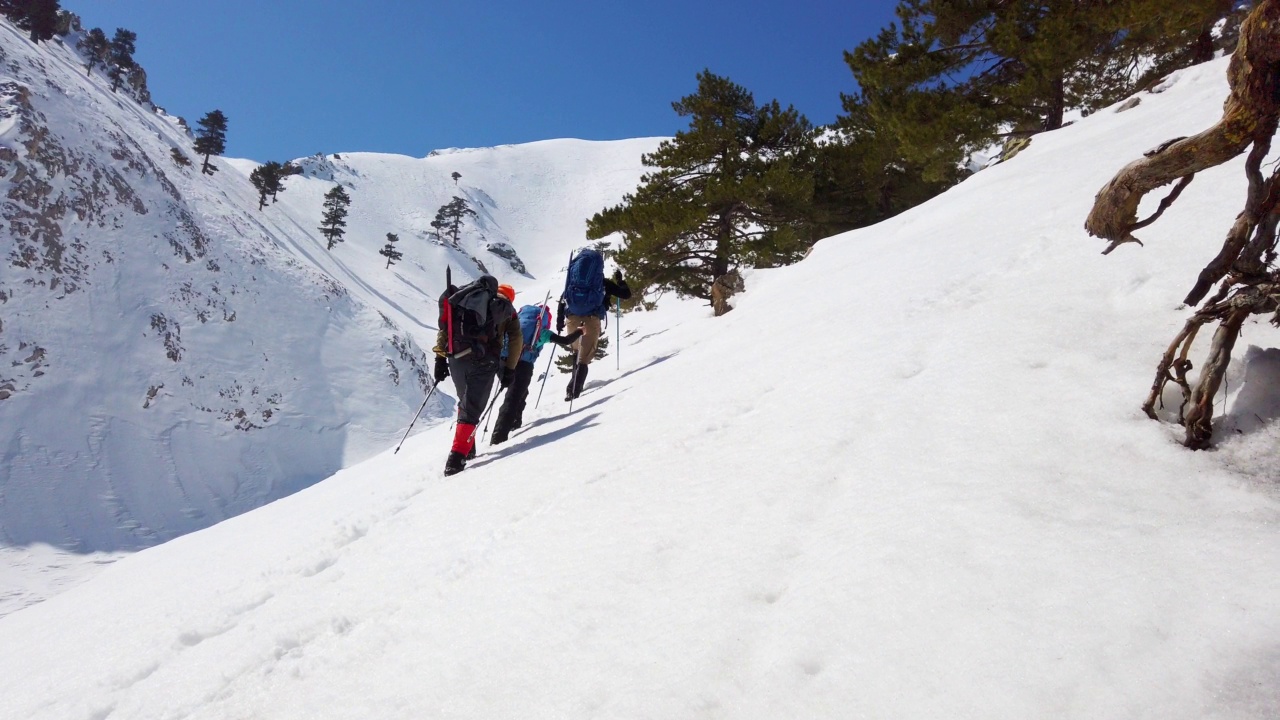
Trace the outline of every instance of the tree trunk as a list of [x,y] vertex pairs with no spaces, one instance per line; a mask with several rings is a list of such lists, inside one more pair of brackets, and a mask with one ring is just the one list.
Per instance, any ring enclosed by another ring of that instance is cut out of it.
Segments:
[[1060,74],[1052,80],[1050,103],[1045,121],[1045,131],[1057,130],[1063,126],[1066,104],[1065,77]]
[[1214,45],[1213,44],[1212,25],[1204,28],[1197,36],[1192,45],[1190,57],[1192,63],[1195,64],[1206,62],[1214,58]]
[[[1270,149],[1270,134],[1255,143],[1246,166],[1246,173],[1249,178],[1249,189],[1245,208],[1236,218],[1219,253],[1201,272],[1195,285],[1184,300],[1185,304],[1194,306],[1200,303],[1213,285],[1224,277],[1232,269],[1254,268],[1261,265],[1261,253],[1256,257],[1244,256],[1242,252],[1264,215],[1269,214],[1275,203],[1274,192],[1274,180],[1265,184],[1261,178],[1260,165]],[[1271,123],[1271,132],[1275,132],[1275,119]]]
[[722,213],[719,219],[720,231],[717,238],[714,259],[711,269],[712,283],[716,279],[728,273],[730,268],[732,233],[733,228],[731,216],[727,213]]

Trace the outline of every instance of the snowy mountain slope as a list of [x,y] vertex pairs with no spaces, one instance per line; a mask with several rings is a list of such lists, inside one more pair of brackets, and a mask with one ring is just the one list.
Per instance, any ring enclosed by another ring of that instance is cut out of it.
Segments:
[[[1275,718],[1280,711],[1280,496],[1274,480],[1275,424],[1246,424],[1240,411],[1280,407],[1274,392],[1251,379],[1267,372],[1270,353],[1241,346],[1219,451],[1193,454],[1138,410],[1158,354],[1184,318],[1176,303],[1240,204],[1241,163],[1202,174],[1138,248],[1103,258],[1079,227],[1094,193],[1121,163],[1168,137],[1195,132],[1214,120],[1225,93],[1224,61],[1186,71],[1128,113],[1105,111],[1035,141],[1016,158],[891,221],[824,241],[796,267],[752,274],[736,311],[715,321],[695,307],[626,316],[621,371],[599,364],[573,414],[566,414],[557,380],[508,445],[485,450],[459,477],[439,477],[449,431],[442,424],[411,438],[400,455],[382,455],[281,501],[121,561],[82,586],[0,620],[0,645],[23,649],[0,657],[0,716],[35,718],[626,717]],[[797,306],[841,309],[798,325]],[[1245,340],[1267,346],[1277,334],[1260,323]]]
[[[518,288],[520,303],[539,303],[548,291],[558,294],[569,251],[585,242],[585,219],[636,187],[643,171],[640,156],[655,149],[661,138],[605,142],[555,140],[485,149],[440,151],[423,158],[371,153],[343,153],[296,159],[304,174],[285,179],[286,190],[261,213],[261,220],[283,235],[319,226],[324,195],[336,182],[345,186],[352,199],[345,240],[332,252],[310,252],[308,261],[351,288],[352,292],[389,315],[399,326],[412,329],[423,346],[431,345],[435,323],[434,301],[443,286],[445,265],[452,265],[457,283],[476,277],[482,268]],[[455,196],[463,198],[478,216],[464,223],[460,248],[429,240],[430,224],[439,208]],[[403,260],[389,268],[378,251],[385,245],[387,232],[399,235]],[[487,249],[498,244],[515,250],[517,264]],[[230,162],[247,177],[257,163],[235,160]]]
[[8,23],[0,23],[5,115],[10,121],[3,135],[3,267],[0,313],[0,437],[5,437],[0,475],[0,541],[7,545],[41,542],[74,551],[139,547],[161,541],[261,504],[333,472],[349,453],[364,455],[394,435],[398,421],[367,412],[362,396],[378,396],[383,404],[412,412],[421,396],[422,354],[411,337],[384,322],[376,308],[351,298],[343,286],[281,251],[274,236],[232,198],[240,185],[232,171],[210,178],[175,158],[191,159],[190,140],[173,121],[110,91],[105,77],[86,75],[76,56],[58,42],[37,48]]
[[[489,203],[469,241],[480,242],[480,232],[509,240],[536,276],[546,276],[564,262],[541,257],[551,247],[556,257],[581,241],[585,214],[619,198],[640,177],[639,155],[657,141],[594,143],[564,141],[447,155],[458,161],[362,156],[333,163],[336,179],[353,187],[349,241],[328,253],[318,232],[320,196],[331,184],[312,177],[292,177],[280,203],[259,211],[256,193],[246,179],[249,162],[214,160],[221,172],[203,176],[186,131],[175,119],[112,92],[99,72],[88,77],[73,50],[57,41],[38,46],[0,20],[0,257],[0,564],[0,615],[6,599],[33,600],[4,578],[46,553],[20,554],[34,542],[72,553],[136,549],[167,540],[288,494],[395,443],[428,387],[424,352],[434,340],[435,299],[443,286],[444,265],[453,262],[460,280],[473,273],[461,251],[429,245],[416,235],[451,192],[450,172],[464,172],[459,191]],[[389,271],[376,253],[388,232],[401,232],[406,260]],[[423,414],[426,423],[449,415],[453,400],[445,393]],[[56,564],[95,565],[98,557],[56,558]],[[548,280],[524,297],[545,294]]]

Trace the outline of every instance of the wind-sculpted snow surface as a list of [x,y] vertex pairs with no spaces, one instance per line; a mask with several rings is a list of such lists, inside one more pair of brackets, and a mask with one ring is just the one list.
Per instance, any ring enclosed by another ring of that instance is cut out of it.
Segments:
[[[561,251],[580,243],[585,215],[633,186],[640,173],[639,155],[657,141],[632,141],[599,151],[600,144],[572,143],[467,154],[462,163],[357,154],[317,165],[288,180],[280,202],[261,211],[246,175],[254,164],[213,158],[217,174],[203,175],[189,135],[177,119],[111,91],[99,70],[88,76],[72,48],[57,39],[38,47],[6,21],[0,20],[0,448],[0,547],[42,543],[70,552],[129,550],[156,544],[279,498],[394,443],[430,385],[426,351],[434,340],[435,302],[450,262],[460,280],[477,274],[466,253],[513,265],[489,269],[527,281],[520,271],[554,272]],[[433,245],[423,237],[436,209],[454,193],[471,198],[480,216],[461,249]],[[318,232],[321,197],[334,181],[350,184],[354,198],[348,241],[329,254]],[[400,232],[405,261],[388,271],[378,253],[387,232]],[[566,177],[603,161],[603,173],[627,167],[613,184]],[[425,413],[425,422],[449,414],[452,400],[444,393]],[[568,192],[592,187],[565,203],[548,196],[556,182]],[[538,259],[549,243],[557,261]],[[473,183],[493,181],[488,192]]]
[[[81,586],[0,620],[0,690],[0,716],[38,720],[165,718],[891,718],[1266,719],[1280,717],[1280,529],[1274,352],[1243,348],[1217,451],[1193,454],[1139,411],[1154,356],[1183,317],[1176,300],[1235,212],[1243,178],[1238,162],[1199,177],[1151,234],[1148,246],[1103,258],[1079,226],[1097,189],[1128,157],[1213,121],[1225,92],[1223,61],[1183,72],[1127,113],[1104,111],[1035,140],[1014,159],[984,171],[938,199],[881,225],[826,240],[797,266],[750,274],[734,313],[712,320],[706,307],[670,306],[622,317],[619,372],[612,357],[596,364],[572,415],[559,399],[562,374],[506,445],[487,446],[460,476],[439,475],[450,434],[443,422],[410,439],[398,455],[384,454],[269,506],[122,560]],[[799,318],[797,298],[841,312]],[[1257,323],[1245,339],[1265,347],[1278,335]]]

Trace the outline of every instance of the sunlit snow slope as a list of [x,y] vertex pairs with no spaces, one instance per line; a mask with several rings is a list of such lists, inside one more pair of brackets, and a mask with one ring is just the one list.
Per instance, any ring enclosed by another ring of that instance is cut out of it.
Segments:
[[1120,165],[1162,140],[1199,131],[1215,119],[1225,92],[1223,61],[1183,72],[1128,113],[1107,110],[1035,141],[1013,160],[981,173],[934,201],[878,226],[826,240],[796,267],[752,274],[737,310],[720,320],[688,307],[623,317],[622,370],[594,365],[587,392],[568,415],[558,377],[508,445],[484,449],[463,475],[440,477],[449,431],[442,423],[412,438],[399,455],[384,454],[279,502],[121,561],[85,584],[1,620],[0,715],[27,718],[1013,718],[1276,718],[1280,712],[1280,505],[1274,472],[1277,443],[1273,350],[1275,332],[1260,323],[1246,329],[1216,452],[1191,453],[1178,445],[1174,428],[1147,420],[1138,410],[1158,354],[1184,319],[1177,302],[1241,204],[1241,163],[1202,173],[1141,247],[1106,256],[1079,228],[1095,191]]
[[[12,577],[19,569],[81,562],[58,554],[137,549],[167,540],[284,496],[395,443],[430,385],[426,352],[434,341],[436,302],[450,264],[459,283],[477,275],[481,265],[541,300],[570,249],[582,243],[586,217],[633,189],[642,171],[640,159],[658,140],[599,143],[565,140],[471,151],[449,150],[422,159],[357,153],[300,159],[303,174],[287,178],[285,193],[262,210],[247,176],[255,163],[214,158],[215,176],[201,174],[191,139],[176,119],[113,92],[99,69],[88,75],[73,48],[78,34],[37,45],[6,21],[0,22],[0,456],[0,612],[44,595]],[[319,232],[322,195],[338,181],[352,196],[347,239],[330,252]],[[455,247],[425,238],[436,209],[456,194],[470,201],[477,213]],[[390,269],[378,253],[389,233],[399,233],[404,260]],[[426,423],[451,414],[452,399],[445,392],[423,413]],[[520,273],[489,247],[507,248],[525,265]]]

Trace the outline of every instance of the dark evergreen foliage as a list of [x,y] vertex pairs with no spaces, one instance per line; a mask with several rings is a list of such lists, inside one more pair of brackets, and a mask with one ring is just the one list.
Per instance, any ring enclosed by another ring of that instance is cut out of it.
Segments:
[[875,128],[891,135],[905,161],[923,168],[926,180],[943,183],[965,157],[1006,135],[1026,135],[1061,127],[1068,108],[1097,109],[1132,93],[1139,81],[1138,68],[1154,56],[1160,74],[1206,56],[1203,45],[1214,22],[1230,12],[1230,0],[900,0],[896,11],[899,21],[844,56],[862,91],[853,102],[864,107]]
[[117,91],[120,84],[136,64],[133,55],[136,50],[136,32],[118,27],[110,44],[110,51],[108,75],[112,81],[111,88],[113,92]]
[[275,161],[270,161],[254,169],[250,175],[251,182],[260,195],[259,210],[264,207],[268,198],[274,203],[279,192],[284,191],[283,180],[285,176],[283,170],[284,166],[280,163]]
[[827,129],[818,145],[814,178],[814,208],[810,229],[814,240],[852,229],[873,224],[920,204],[942,192],[960,180],[966,173],[957,165],[946,169],[938,180],[925,180],[923,164],[906,160],[894,134],[877,127],[856,97],[843,96],[846,115],[840,116],[836,125]]
[[0,0],[0,12],[21,29],[28,31],[30,39],[36,43],[51,39],[58,33],[59,25],[60,9],[58,0]]
[[19,23],[23,27],[29,30],[29,37],[34,42],[46,41],[54,37],[58,26],[59,4],[58,0],[27,0],[19,5],[25,5],[25,23]]
[[86,65],[87,75],[91,75],[94,68],[100,66],[107,69],[111,54],[111,46],[102,29],[95,27],[88,31],[80,43],[79,47],[81,51],[87,58]]
[[209,112],[197,122],[199,129],[196,133],[197,138],[194,147],[196,153],[204,156],[202,172],[211,175],[217,171],[216,167],[209,164],[209,158],[213,155],[220,155],[225,151],[227,126],[228,122],[226,116],[219,110],[215,110]]
[[399,241],[398,235],[393,233],[387,233],[387,244],[378,253],[387,258],[386,269],[402,258],[402,253],[395,248],[395,243]]
[[460,179],[461,175],[459,172],[454,171],[451,175],[452,179],[454,179],[456,186]]
[[459,243],[462,224],[467,217],[476,217],[476,213],[470,207],[466,200],[455,195],[451,200],[439,209],[436,216],[430,224],[433,235],[437,242],[446,242],[456,248]]
[[351,201],[343,186],[339,184],[326,193],[323,206],[324,210],[320,231],[326,238],[328,242],[327,250],[332,250],[336,244],[343,241],[346,223],[345,219],[348,213],[348,207]]
[[790,263],[800,258],[812,239],[807,223],[812,212],[814,149],[811,124],[793,108],[782,109],[776,100],[758,107],[750,91],[706,70],[698,75],[698,92],[672,104],[678,114],[691,120],[689,127],[642,159],[654,171],[643,176],[641,186],[620,204],[598,213],[588,221],[587,238],[596,239],[621,232],[624,243],[614,256],[631,281],[633,290],[672,290],[681,295],[710,299],[712,282],[737,266],[766,267]]

